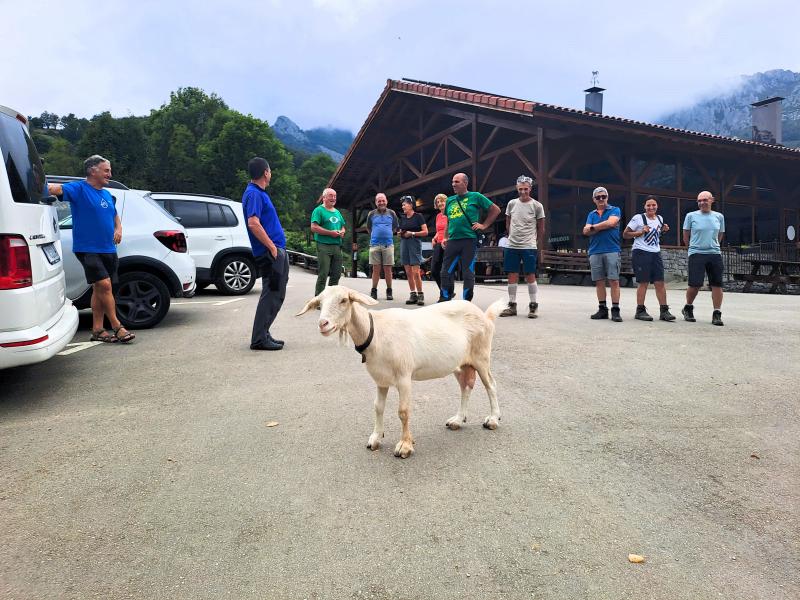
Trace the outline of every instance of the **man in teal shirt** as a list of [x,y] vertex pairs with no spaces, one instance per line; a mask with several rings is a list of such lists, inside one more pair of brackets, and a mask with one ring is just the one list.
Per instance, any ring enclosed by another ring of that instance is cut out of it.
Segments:
[[710,191],[702,191],[697,198],[699,210],[686,214],[683,226],[683,243],[688,246],[688,287],[686,293],[686,304],[682,311],[685,321],[696,322],[693,312],[693,303],[706,275],[711,288],[713,305],[712,324],[719,326],[724,326],[721,316],[721,306],[723,298],[722,278],[724,269],[720,246],[725,230],[724,216],[720,213],[711,210],[714,198]]
[[[463,274],[463,299],[471,301],[473,296],[475,279],[474,270],[478,234],[491,226],[501,212],[500,208],[480,193],[468,191],[468,176],[463,173],[457,173],[452,180],[452,186],[455,194],[447,199],[445,213],[448,219],[448,224],[442,244],[444,253],[441,275],[441,295],[438,302],[452,300],[454,296],[454,272],[460,260]],[[480,223],[480,217],[485,211],[486,219]]]
[[320,294],[326,286],[326,282],[332,286],[338,284],[342,270],[342,241],[346,233],[344,218],[335,206],[337,199],[336,191],[327,187],[323,192],[321,199],[322,203],[313,210],[311,217],[311,230],[317,243],[317,254],[319,270],[315,290],[315,295]]

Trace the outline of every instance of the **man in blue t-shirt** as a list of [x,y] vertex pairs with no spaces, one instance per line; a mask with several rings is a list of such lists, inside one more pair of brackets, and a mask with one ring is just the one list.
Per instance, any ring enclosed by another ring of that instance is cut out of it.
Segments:
[[608,319],[608,311],[606,300],[606,279],[610,285],[612,302],[611,317],[614,322],[622,322],[619,305],[620,293],[619,279],[620,265],[620,244],[619,223],[621,216],[620,208],[608,205],[608,191],[603,187],[597,187],[593,192],[593,200],[597,209],[590,212],[583,230],[583,235],[589,236],[589,259],[592,279],[595,283],[599,307],[597,312],[591,315],[591,319]]
[[270,329],[285,299],[289,268],[286,250],[286,238],[275,208],[266,190],[271,180],[271,171],[267,161],[259,157],[255,157],[248,162],[248,171],[251,179],[242,197],[243,211],[247,224],[250,241],[262,285],[262,290],[257,307],[252,331],[250,349],[255,350],[281,350],[285,342],[272,337]]
[[702,191],[697,198],[699,210],[686,214],[683,226],[683,243],[688,246],[688,285],[686,293],[686,304],[682,311],[685,321],[696,322],[693,312],[693,303],[707,274],[711,290],[713,307],[712,324],[719,326],[724,326],[721,316],[721,306],[723,298],[722,278],[724,269],[720,246],[725,230],[724,216],[720,213],[711,210],[714,198],[710,191]]
[[372,282],[371,297],[377,300],[377,289],[380,277],[381,269],[383,269],[386,285],[386,300],[393,300],[392,289],[392,269],[394,265],[394,235],[399,227],[399,219],[394,210],[388,208],[388,201],[385,193],[378,193],[375,197],[376,208],[367,215],[366,227],[370,236],[369,249],[369,263],[372,268]]
[[[61,196],[70,204],[72,217],[73,251],[77,259],[83,266],[87,283],[92,285],[91,309],[93,323],[91,341],[128,343],[134,339],[135,335],[122,326],[117,317],[112,285],[116,281],[118,264],[116,246],[122,240],[122,225],[111,194],[105,189],[112,175],[111,163],[100,155],[92,155],[84,161],[85,179],[62,184],[48,184],[48,190],[51,195]],[[112,333],[103,328],[106,316],[112,327]]]

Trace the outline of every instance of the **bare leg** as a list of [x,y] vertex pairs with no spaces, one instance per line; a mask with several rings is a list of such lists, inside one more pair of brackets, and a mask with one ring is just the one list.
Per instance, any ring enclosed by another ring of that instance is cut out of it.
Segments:
[[404,270],[406,274],[407,279],[410,291],[415,293],[415,284],[412,272],[412,268],[411,265],[404,265]]
[[484,421],[483,426],[488,429],[493,430],[497,428],[500,415],[499,403],[497,398],[496,387],[496,383],[492,374],[488,366],[484,367],[476,367],[479,375],[483,384],[486,389],[490,404],[490,414]]
[[454,374],[459,384],[461,391],[461,401],[460,408],[457,414],[447,420],[446,425],[449,429],[454,430],[460,429],[461,424],[467,421],[467,413],[468,403],[475,381],[475,369],[469,366],[465,366]]
[[377,395],[374,404],[374,428],[367,444],[367,448],[373,450],[378,450],[380,447],[380,442],[384,435],[384,411],[389,387],[377,387]]
[[400,380],[397,386],[400,398],[398,412],[402,427],[402,432],[401,439],[395,447],[394,454],[397,457],[406,458],[414,452],[413,442],[413,438],[410,432],[409,421],[411,410],[411,380],[410,375],[408,377]]
[[416,288],[418,292],[422,293],[422,284],[420,268],[419,266],[412,266],[412,272],[414,277]]
[[620,287],[619,280],[609,280],[611,291],[611,295],[612,303],[618,304],[620,299]]
[[657,298],[660,305],[667,305],[667,297],[665,283],[664,281],[656,281],[654,285]]
[[[648,286],[648,283],[644,282],[639,284],[637,288],[637,294],[636,292],[637,301],[637,305],[645,305],[645,299]],[[656,283],[656,290],[658,289]]]
[[606,290],[605,279],[600,279],[595,282],[597,298],[600,303],[606,301]]
[[371,275],[372,283],[372,288],[377,289],[380,278],[380,273],[381,265],[372,265],[372,271]]
[[386,283],[387,288],[392,288],[392,266],[388,265],[383,267],[384,271],[384,276]]
[[688,287],[686,293],[686,304],[693,305],[694,301],[695,300],[699,290],[699,287]]
[[721,310],[721,306],[723,298],[723,287],[711,287],[712,297],[712,301],[714,310]]
[[92,284],[93,290],[91,302],[93,326],[93,331],[98,331],[104,328],[104,316],[107,316],[113,329],[118,329],[121,325],[116,315],[115,302],[113,295],[112,286],[110,278],[106,278]]

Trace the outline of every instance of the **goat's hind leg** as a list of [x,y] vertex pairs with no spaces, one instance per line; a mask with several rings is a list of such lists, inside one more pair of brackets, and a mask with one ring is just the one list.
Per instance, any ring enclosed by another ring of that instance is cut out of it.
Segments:
[[465,423],[467,419],[467,409],[469,398],[475,383],[475,370],[470,366],[463,366],[460,370],[454,373],[461,390],[461,403],[458,413],[446,421],[446,427],[452,430],[456,430],[460,429],[462,423]]
[[490,415],[486,417],[483,423],[483,427],[492,430],[497,428],[500,417],[499,403],[497,397],[497,393],[496,382],[488,366],[476,368],[483,384],[486,389],[490,405]]
[[374,429],[368,440],[367,448],[374,451],[379,449],[381,441],[384,435],[384,412],[389,387],[377,387],[377,395],[374,404]]

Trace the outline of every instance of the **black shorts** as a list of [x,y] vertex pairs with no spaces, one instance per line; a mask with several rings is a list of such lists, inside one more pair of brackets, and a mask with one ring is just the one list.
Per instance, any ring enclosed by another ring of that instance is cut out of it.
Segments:
[[92,284],[110,277],[112,284],[117,282],[118,257],[116,253],[91,253],[75,252],[75,256],[83,266],[87,283]]
[[632,264],[637,283],[652,283],[664,281],[664,271],[662,259],[660,252],[651,252],[638,249],[634,249],[631,256]]
[[705,275],[707,275],[709,286],[716,287],[722,287],[723,272],[724,270],[722,256],[719,254],[693,254],[688,257],[688,283],[689,287],[702,287]]

